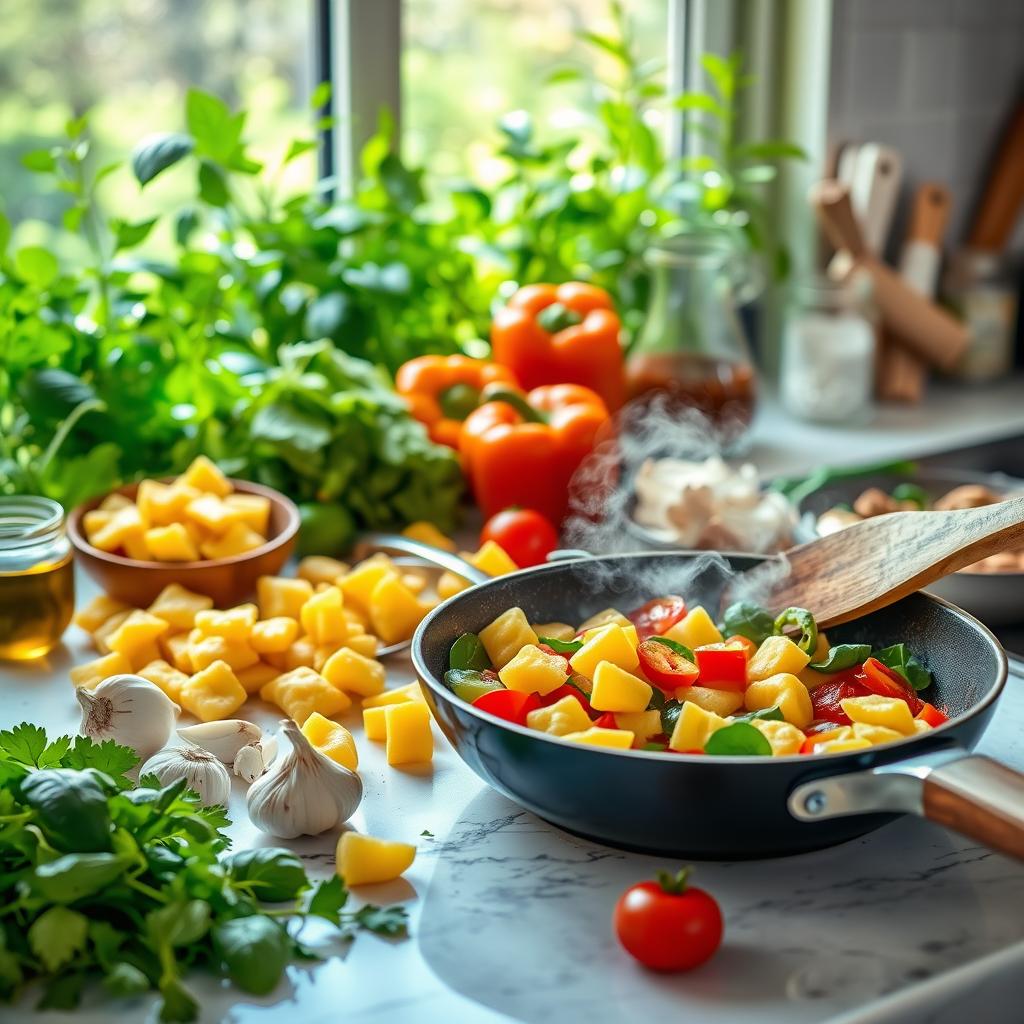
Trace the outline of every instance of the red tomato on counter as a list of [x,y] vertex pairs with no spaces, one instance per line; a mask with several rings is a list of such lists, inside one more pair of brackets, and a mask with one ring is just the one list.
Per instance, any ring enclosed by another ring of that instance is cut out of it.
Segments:
[[485,523],[480,536],[481,545],[489,541],[497,543],[520,568],[541,564],[549,553],[557,548],[559,539],[556,530],[548,520],[538,512],[531,509],[506,509],[493,516]]
[[723,919],[717,903],[706,891],[688,886],[689,869],[683,869],[674,876],[666,872],[659,873],[658,880],[642,882],[627,889],[614,908],[613,924],[619,941],[634,958],[650,969],[667,972],[689,970],[707,961],[718,950],[723,934]]

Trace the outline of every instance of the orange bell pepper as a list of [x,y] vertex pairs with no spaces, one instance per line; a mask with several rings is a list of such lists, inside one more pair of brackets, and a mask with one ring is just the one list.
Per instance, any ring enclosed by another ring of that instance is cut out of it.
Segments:
[[515,387],[516,382],[512,373],[507,367],[461,355],[427,355],[409,360],[399,368],[396,377],[396,389],[405,400],[413,416],[426,425],[432,441],[457,449],[463,419],[479,405],[481,392],[487,385],[499,383]]
[[512,506],[535,509],[557,526],[567,512],[569,483],[578,466],[594,448],[609,420],[609,413],[600,396],[588,388],[573,383],[537,387],[525,395],[507,390],[490,389],[484,392],[485,403],[468,416],[462,426],[460,446],[463,468],[485,518]]
[[511,369],[522,386],[528,389],[550,384],[571,383],[582,385],[598,393],[612,413],[622,406],[625,396],[623,353],[619,338],[620,322],[608,294],[596,286],[578,282],[569,282],[558,285],[544,284],[528,285],[518,290],[494,318],[491,335],[493,359]]

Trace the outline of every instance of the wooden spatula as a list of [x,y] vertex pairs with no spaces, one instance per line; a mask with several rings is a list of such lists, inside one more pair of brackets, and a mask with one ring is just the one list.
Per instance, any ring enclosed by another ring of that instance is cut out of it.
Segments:
[[974,509],[950,511],[895,512],[876,517],[789,550],[785,556],[789,564],[788,574],[774,582],[769,574],[763,574],[763,589],[757,590],[758,577],[745,574],[729,588],[726,603],[735,596],[747,596],[752,589],[758,602],[776,612],[791,605],[810,609],[821,627],[838,624],[884,607],[953,572],[986,557],[1024,543],[1024,495]]

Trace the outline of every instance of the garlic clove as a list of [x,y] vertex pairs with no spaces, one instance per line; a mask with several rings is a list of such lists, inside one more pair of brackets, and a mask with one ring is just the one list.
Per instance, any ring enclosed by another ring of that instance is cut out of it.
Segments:
[[264,766],[269,767],[273,762],[277,755],[279,747],[279,741],[276,734],[269,734],[260,741],[260,746],[262,750]]
[[139,676],[122,674],[106,678],[92,690],[77,688],[75,694],[82,711],[80,733],[98,741],[109,739],[134,750],[143,761],[164,747],[171,735],[180,709],[157,685]]
[[188,726],[177,730],[179,736],[213,754],[225,765],[231,765],[242,748],[259,741],[262,735],[262,731],[259,726],[247,720],[231,720],[215,721]]
[[311,746],[294,721],[288,718],[280,724],[291,745],[291,751],[253,783],[247,795],[247,804],[251,820],[256,827],[270,834],[284,838],[319,834],[346,821],[358,808],[363,792],[362,782],[358,775],[324,756]]
[[140,770],[140,777],[149,774],[155,775],[164,787],[184,777],[189,788],[197,793],[203,805],[227,805],[230,793],[230,776],[224,765],[212,754],[198,747],[190,746],[170,747],[156,753],[146,761]]
[[278,741],[276,735],[269,735],[256,742],[241,748],[238,752],[233,763],[233,769],[234,773],[248,783],[252,783],[264,773],[276,756],[278,748]]

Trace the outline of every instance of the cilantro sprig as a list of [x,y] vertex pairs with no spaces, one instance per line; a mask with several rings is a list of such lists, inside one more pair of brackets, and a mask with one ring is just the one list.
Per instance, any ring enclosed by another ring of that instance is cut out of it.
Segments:
[[200,1007],[183,979],[188,971],[201,968],[227,978],[244,991],[263,996],[274,989],[290,961],[317,958],[297,940],[303,921],[318,917],[335,926],[345,941],[364,930],[392,938],[408,934],[405,908],[366,906],[348,910],[348,890],[338,876],[312,885],[300,860],[290,850],[265,848],[226,855],[230,842],[224,830],[230,823],[222,807],[203,807],[182,780],[163,787],[154,776],[144,776],[136,786],[126,775],[139,763],[133,751],[109,741],[97,743],[85,737],[49,739],[41,727],[25,723],[0,732],[0,1002],[17,1000],[30,984],[39,987],[38,1008],[74,1009],[87,983],[99,981],[111,999],[158,991],[162,1022],[195,1021]]

